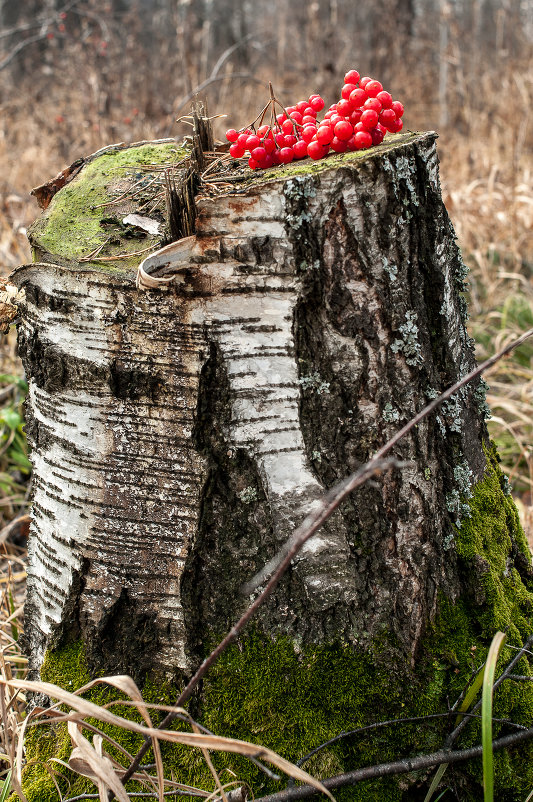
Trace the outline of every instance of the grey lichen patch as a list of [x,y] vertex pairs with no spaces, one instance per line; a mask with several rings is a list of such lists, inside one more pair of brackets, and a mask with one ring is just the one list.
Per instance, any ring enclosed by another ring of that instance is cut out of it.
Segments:
[[316,188],[311,177],[307,176],[297,176],[287,181],[284,185],[283,190],[285,205],[285,224],[296,239],[304,238],[306,235],[308,223],[312,220],[312,216],[309,210],[309,200],[316,196]]
[[461,401],[457,394],[456,395],[442,404],[442,409],[444,414],[444,418],[448,427],[451,432],[461,433],[463,425],[463,416],[462,418],[463,409]]
[[383,270],[388,274],[390,282],[396,282],[398,275],[398,268],[396,264],[390,263],[387,257],[384,257],[383,262]]
[[306,376],[303,376],[298,380],[303,390],[310,390],[319,395],[330,393],[330,383],[323,381],[319,373],[316,370],[314,373]]
[[485,421],[492,417],[492,413],[486,400],[486,396],[489,389],[489,385],[482,377],[479,384],[473,392],[472,397],[477,407],[479,413]]
[[[76,177],[55,195],[46,211],[30,229],[29,238],[38,258],[48,255],[55,256],[64,261],[75,261],[87,256],[100,247],[104,246],[98,255],[106,257],[133,252],[149,247],[157,248],[161,243],[161,236],[148,236],[141,241],[136,239],[110,238],[101,222],[110,214],[110,208],[116,216],[118,206],[107,207],[103,204],[116,199],[116,192],[120,186],[125,193],[135,182],[131,175],[135,168],[176,162],[185,155],[185,151],[175,143],[150,144],[107,151],[87,163]],[[117,269],[123,272],[137,266],[141,258],[134,256],[114,262],[85,262],[86,266],[95,269]],[[131,202],[129,211],[135,210]]]
[[456,486],[446,497],[446,506],[449,512],[456,516],[455,523],[458,528],[460,528],[462,519],[471,515],[471,510],[468,501],[472,496],[472,490],[474,475],[467,463],[464,461],[457,464],[454,468],[453,473]]
[[238,493],[238,496],[242,503],[247,505],[257,501],[258,497],[256,488],[252,486],[248,486]]
[[393,161],[387,156],[384,156],[382,164],[385,171],[389,173],[392,183],[395,195],[402,199],[402,204],[407,208],[403,211],[408,221],[413,215],[409,210],[410,205],[416,207],[420,204],[418,191],[414,181],[416,174],[416,166],[413,161],[405,156],[396,157]]
[[382,415],[383,420],[391,423],[400,421],[400,412],[389,402],[387,402],[384,408]]
[[391,350],[395,353],[400,352],[404,354],[407,364],[411,366],[416,366],[422,364],[423,360],[421,347],[418,338],[419,330],[417,324],[417,314],[412,311],[408,311],[405,316],[405,322],[399,326],[399,331],[402,336],[396,339],[391,346]]

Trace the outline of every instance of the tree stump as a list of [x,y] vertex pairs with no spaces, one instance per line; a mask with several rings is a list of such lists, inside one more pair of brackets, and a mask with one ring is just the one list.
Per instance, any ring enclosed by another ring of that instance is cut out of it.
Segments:
[[[157,167],[185,155],[169,142],[109,150],[91,159],[55,197],[30,234],[36,261],[15,271],[14,280],[27,293],[18,342],[29,381],[28,425],[34,475],[26,634],[34,671],[75,642],[93,672],[128,672],[140,680],[157,673],[180,683],[250,602],[240,589],[280,548],[325,490],[354,470],[432,398],[473,368],[475,355],[466,332],[465,270],[441,196],[434,133],[400,135],[366,152],[301,163],[256,174],[228,174],[224,192],[197,197],[196,231],[158,258],[173,280],[151,289],[136,289],[135,276],[139,261],[164,243],[164,233],[146,233],[121,221],[128,213],[143,213]],[[506,627],[517,645],[531,627],[532,575],[529,551],[487,437],[483,384],[466,387],[400,443],[394,454],[409,464],[361,488],[311,539],[259,615],[252,630],[211,673],[196,703],[202,722],[219,733],[253,737],[295,759],[338,732],[384,718],[445,710],[465,685],[475,653],[483,655],[495,631]],[[315,768],[320,774],[441,744],[446,724],[431,730],[412,729],[324,750]],[[401,786],[391,779],[348,794],[348,799],[394,799],[426,778],[412,777]],[[454,775],[468,800],[479,793],[479,776],[458,769]],[[297,712],[283,696],[288,683],[299,701]],[[516,693],[533,705],[528,687]],[[150,216],[164,222],[161,204]],[[511,789],[516,777],[500,781]]]

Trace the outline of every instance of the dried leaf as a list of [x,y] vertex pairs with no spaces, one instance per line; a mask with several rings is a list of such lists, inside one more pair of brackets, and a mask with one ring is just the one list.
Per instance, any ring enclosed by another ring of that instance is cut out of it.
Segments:
[[51,200],[56,193],[71,180],[75,177],[85,163],[85,159],[80,158],[64,169],[53,178],[44,184],[32,189],[30,194],[36,198],[38,204],[42,209],[46,209],[49,205]]

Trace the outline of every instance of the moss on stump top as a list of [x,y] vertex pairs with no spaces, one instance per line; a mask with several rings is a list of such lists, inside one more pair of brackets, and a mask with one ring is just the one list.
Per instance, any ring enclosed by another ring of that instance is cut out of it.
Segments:
[[[29,229],[34,261],[47,262],[78,269],[81,263],[85,269],[130,275],[150,251],[159,248],[168,237],[164,192],[160,183],[156,185],[157,174],[164,165],[173,166],[188,156],[188,146],[171,141],[112,146],[88,158],[79,173],[56,194],[43,214]],[[437,136],[433,133],[405,133],[388,136],[383,144],[368,150],[331,155],[320,161],[304,160],[254,173],[236,163],[228,167],[224,175],[233,186],[229,193],[251,192],[267,183],[283,183],[291,178],[345,168],[357,169],[359,165],[393,150],[402,149]],[[133,213],[148,216],[161,223],[159,233],[152,234],[123,222],[124,217]]]
[[[186,149],[174,142],[165,142],[126,147],[113,146],[87,160],[80,172],[54,196],[45,212],[30,228],[29,237],[36,261],[52,262],[74,267],[81,261],[89,268],[117,270],[124,273],[137,268],[142,256],[134,255],[140,250],[158,249],[162,242],[162,234],[152,235],[124,224],[122,218],[131,213],[148,214],[139,207],[156,194],[149,188],[155,177],[148,167],[176,163],[186,155]],[[164,223],[164,197],[153,201],[157,205],[148,215]],[[92,261],[89,257],[98,249],[96,256],[105,258]],[[130,258],[111,259],[132,253]]]

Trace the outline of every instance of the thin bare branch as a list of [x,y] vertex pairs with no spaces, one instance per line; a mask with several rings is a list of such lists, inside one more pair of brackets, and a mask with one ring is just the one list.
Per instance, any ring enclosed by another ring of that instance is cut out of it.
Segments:
[[[451,751],[443,749],[428,755],[421,755],[389,763],[366,767],[322,780],[323,785],[330,790],[354,785],[362,781],[397,775],[430,768],[445,763],[455,763],[467,761],[481,756],[483,750],[481,744],[463,750]],[[316,794],[316,790],[310,786],[300,786],[262,797],[257,798],[254,802],[290,802],[294,800],[308,798]],[[493,741],[492,746],[495,752],[514,746],[533,738],[533,727],[505,736]]]

